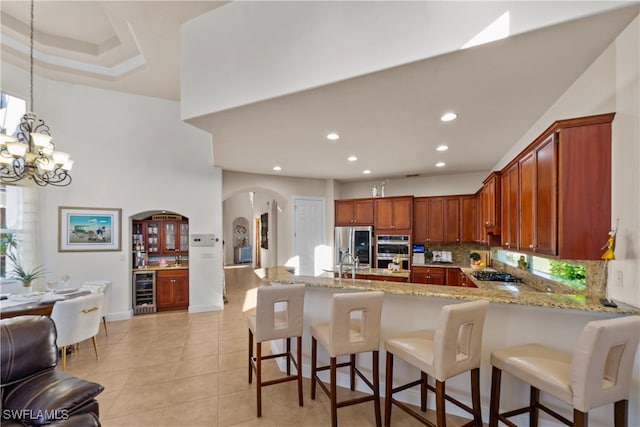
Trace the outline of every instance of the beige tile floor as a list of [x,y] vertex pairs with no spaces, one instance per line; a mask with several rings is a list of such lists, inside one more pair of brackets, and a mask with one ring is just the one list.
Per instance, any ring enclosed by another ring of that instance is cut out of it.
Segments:
[[[98,338],[100,358],[96,360],[90,340],[81,344],[79,350],[67,359],[67,372],[102,384],[106,390],[99,396],[101,424],[106,427],[123,426],[285,426],[330,426],[329,401],[319,387],[315,401],[310,399],[310,380],[304,379],[304,407],[298,407],[295,381],[263,388],[263,417],[256,418],[255,384],[248,384],[247,357],[248,333],[241,309],[245,291],[257,285],[259,281],[250,268],[225,268],[228,303],[223,311],[191,314],[181,311],[135,316],[132,320],[108,322],[109,336],[101,329]],[[358,427],[375,425],[373,403],[369,403],[338,409],[338,425]],[[393,408],[392,425],[405,427],[422,425],[399,409]],[[275,361],[265,367],[265,376],[278,374]],[[452,416],[449,425],[458,426],[462,424],[461,419]]]

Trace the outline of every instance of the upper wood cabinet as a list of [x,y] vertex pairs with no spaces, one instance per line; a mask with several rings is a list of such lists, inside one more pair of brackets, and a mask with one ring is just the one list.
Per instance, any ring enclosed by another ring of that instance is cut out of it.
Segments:
[[[141,245],[141,250],[147,252],[149,256],[162,255],[188,254],[189,250],[189,228],[188,221],[170,220],[134,220],[132,223],[134,232],[132,237],[134,242]],[[133,250],[137,249],[134,245]]]
[[482,187],[477,194],[478,212],[478,236],[477,241],[482,244],[489,245],[493,245],[496,239],[499,239],[501,225],[500,220],[501,213],[500,208],[501,191],[500,188],[500,172],[492,172],[485,180]]
[[414,241],[428,243],[455,243],[460,242],[461,217],[461,203],[460,196],[447,196],[443,197],[419,197],[414,199]]
[[476,195],[464,195],[460,197],[460,243],[472,243],[476,241],[477,206]]
[[374,206],[373,199],[369,198],[367,199],[351,199],[335,200],[335,225],[338,226],[365,225],[374,225]]
[[518,250],[519,246],[519,163],[516,162],[502,172],[501,179],[501,219],[502,223],[501,230],[501,245],[506,249]]
[[579,260],[599,259],[611,226],[611,123],[614,117],[614,113],[557,121],[502,170],[502,247],[519,251]]
[[519,200],[520,212],[518,220],[519,224],[519,249],[546,255],[557,255],[556,238],[557,195],[556,180],[556,145],[555,134],[552,134],[529,152],[523,155],[518,163],[519,173]]
[[374,226],[377,234],[381,230],[388,231],[401,231],[411,233],[413,222],[413,196],[402,196],[398,197],[392,197],[378,198],[374,199]]

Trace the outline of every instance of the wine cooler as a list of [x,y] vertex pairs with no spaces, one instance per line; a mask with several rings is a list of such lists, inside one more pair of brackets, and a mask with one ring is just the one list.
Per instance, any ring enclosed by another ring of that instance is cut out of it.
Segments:
[[152,313],[156,312],[156,302],[155,293],[156,289],[155,282],[155,271],[133,271],[133,307],[134,315]]

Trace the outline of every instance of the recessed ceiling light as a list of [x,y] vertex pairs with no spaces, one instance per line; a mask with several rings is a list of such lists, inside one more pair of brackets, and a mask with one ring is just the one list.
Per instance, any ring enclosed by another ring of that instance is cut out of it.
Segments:
[[443,162],[439,162],[434,165],[437,167],[444,167],[445,165],[445,163]]
[[354,155],[350,156],[349,156],[347,160],[351,162],[354,162],[358,160],[358,158]]
[[332,132],[332,133],[327,134],[326,138],[329,140],[334,141],[339,139],[341,137],[336,133]]
[[459,116],[456,113],[452,112],[448,112],[441,116],[441,121],[446,122],[454,120]]
[[362,173],[365,174],[370,174],[371,172],[370,170],[366,169],[365,171],[364,169]]
[[279,166],[274,166],[273,169],[275,171],[280,171],[283,169]]
[[435,149],[438,151],[444,151],[448,150],[449,147],[446,145],[440,145]]

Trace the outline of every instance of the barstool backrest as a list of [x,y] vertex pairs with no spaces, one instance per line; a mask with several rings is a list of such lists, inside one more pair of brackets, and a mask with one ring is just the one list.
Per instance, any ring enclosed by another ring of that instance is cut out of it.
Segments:
[[291,337],[302,336],[303,330],[303,317],[305,285],[299,284],[292,285],[283,285],[261,286],[257,288],[257,301],[255,310],[255,326],[254,335],[257,342],[261,342],[276,339]]
[[340,355],[353,354],[378,350],[380,338],[380,322],[384,293],[380,291],[371,291],[369,292],[341,293],[333,295],[330,322],[330,334],[328,351],[332,358]]
[[640,316],[630,316],[617,318],[593,321],[589,322],[583,330],[574,349],[571,367],[570,380],[573,393],[573,407],[584,412],[604,404],[621,400],[628,399],[634,360],[640,338]]
[[444,381],[449,378],[464,372],[480,367],[481,348],[484,322],[489,305],[488,301],[481,300],[443,306],[441,310],[434,339],[433,361],[435,369],[435,378],[440,381]]

